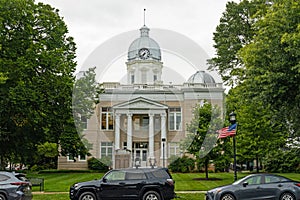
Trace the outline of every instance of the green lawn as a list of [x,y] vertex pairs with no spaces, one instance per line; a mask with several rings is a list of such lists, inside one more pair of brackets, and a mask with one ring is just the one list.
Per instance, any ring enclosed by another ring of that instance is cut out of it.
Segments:
[[[229,184],[233,182],[233,173],[210,173],[209,178],[215,180],[201,180],[205,177],[204,173],[173,173],[172,175],[175,182],[175,189],[178,193],[180,199],[194,200],[203,199],[205,194],[201,193],[192,193],[187,194],[180,193],[180,191],[206,191],[212,188],[223,185]],[[47,174],[28,174],[28,176],[33,177],[45,178],[45,183],[44,188],[45,194],[34,194],[33,200],[69,200],[68,195],[69,187],[73,184],[77,182],[86,181],[96,179],[100,179],[103,175],[103,173],[51,173]],[[300,174],[290,173],[286,174],[280,174],[282,175],[295,180],[300,180]],[[238,173],[238,177],[239,179],[247,175],[247,173]],[[62,194],[51,194],[51,192],[65,192]],[[32,191],[38,191],[40,187],[34,187]]]
[[[68,194],[35,194],[33,198],[33,200],[69,200]],[[188,193],[190,194],[178,194],[178,200],[182,199],[183,200],[200,200],[204,199],[205,194],[201,193],[202,194],[198,193],[194,194],[192,193]]]

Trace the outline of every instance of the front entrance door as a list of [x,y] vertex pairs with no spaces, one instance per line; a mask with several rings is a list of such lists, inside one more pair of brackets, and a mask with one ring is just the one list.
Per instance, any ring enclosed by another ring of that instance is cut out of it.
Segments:
[[135,143],[133,151],[133,154],[134,166],[137,164],[138,161],[140,163],[140,167],[145,167],[147,166],[148,150],[148,143]]

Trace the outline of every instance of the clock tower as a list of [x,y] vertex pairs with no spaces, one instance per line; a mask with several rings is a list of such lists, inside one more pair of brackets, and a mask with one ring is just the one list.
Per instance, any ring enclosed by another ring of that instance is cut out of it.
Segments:
[[126,63],[127,67],[127,80],[128,84],[151,84],[162,83],[161,78],[163,64],[161,61],[161,51],[159,46],[156,41],[149,37],[149,33],[150,29],[144,25],[140,30],[140,37],[134,40],[131,44],[128,50],[128,58]]

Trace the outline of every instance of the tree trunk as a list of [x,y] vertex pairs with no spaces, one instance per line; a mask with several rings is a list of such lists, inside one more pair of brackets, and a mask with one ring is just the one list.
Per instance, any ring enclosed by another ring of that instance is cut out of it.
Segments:
[[208,180],[208,169],[209,159],[207,158],[205,158],[205,168],[206,180]]
[[257,154],[256,157],[256,172],[259,173],[259,159]]

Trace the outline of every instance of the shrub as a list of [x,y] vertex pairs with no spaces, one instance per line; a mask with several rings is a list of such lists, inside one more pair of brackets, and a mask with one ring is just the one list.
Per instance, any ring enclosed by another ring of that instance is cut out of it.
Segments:
[[187,173],[193,171],[195,167],[195,160],[186,156],[182,156],[184,157],[178,158],[172,162],[169,166],[169,168],[172,172],[176,172]]
[[102,161],[94,157],[93,157],[89,159],[88,160],[88,168],[92,170],[96,170],[105,171],[109,170],[109,165],[107,165],[107,163],[102,162]]

